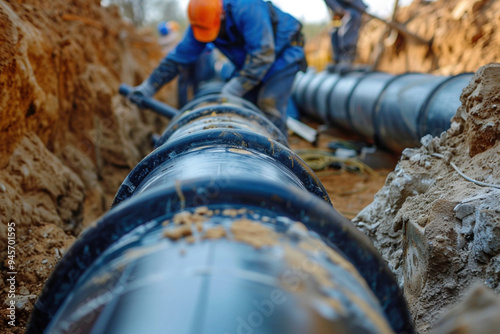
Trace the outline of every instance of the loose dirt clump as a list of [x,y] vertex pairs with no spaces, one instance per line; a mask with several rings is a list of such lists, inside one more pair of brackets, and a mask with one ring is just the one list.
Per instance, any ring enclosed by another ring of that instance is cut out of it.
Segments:
[[163,235],[171,240],[178,240],[182,238],[187,237],[192,235],[192,232],[191,225],[182,225],[182,226],[172,229],[166,230]]
[[[499,80],[495,80],[500,74],[500,64],[492,64],[479,69],[461,96],[462,105],[453,119],[451,128],[439,137],[425,136],[422,140],[422,147],[418,149],[406,149],[395,171],[388,175],[385,186],[375,195],[375,201],[362,211],[354,220],[358,227],[370,236],[397,276],[402,286],[419,332],[424,333],[432,328],[443,311],[462,299],[467,289],[478,280],[497,292],[500,292],[500,170],[497,165],[500,158],[500,137],[497,132],[500,125],[500,113],[496,107],[500,90]],[[469,177],[480,182],[483,186],[467,180],[456,171],[455,167]]]
[[272,246],[277,244],[278,240],[278,235],[272,229],[257,222],[252,221],[248,219],[242,218],[241,219],[234,221],[230,229],[235,241],[246,243],[256,248],[261,248],[267,246]]

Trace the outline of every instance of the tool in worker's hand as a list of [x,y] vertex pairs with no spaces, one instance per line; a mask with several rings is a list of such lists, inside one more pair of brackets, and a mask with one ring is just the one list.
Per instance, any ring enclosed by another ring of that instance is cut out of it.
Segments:
[[398,22],[394,20],[389,21],[368,12],[365,9],[358,6],[345,0],[338,0],[345,5],[356,10],[384,23],[393,28],[401,32],[403,36],[407,37],[412,39],[419,43],[426,45],[430,47],[432,45],[433,39],[428,40],[414,33],[409,31],[405,26],[405,25]]
[[[142,96],[139,103],[136,103],[139,101],[131,101],[140,106],[151,110],[157,113],[170,119],[180,114],[179,110],[161,102],[154,99],[154,98]],[[128,97],[134,88],[125,84],[121,84],[119,88],[119,93],[124,96]]]

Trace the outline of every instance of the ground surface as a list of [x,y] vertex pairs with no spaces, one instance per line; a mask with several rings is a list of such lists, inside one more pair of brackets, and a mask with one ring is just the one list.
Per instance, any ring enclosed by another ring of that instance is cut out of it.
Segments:
[[[423,333],[432,329],[444,311],[463,299],[469,288],[479,282],[497,292],[500,290],[500,266],[500,171],[498,167],[500,157],[500,63],[482,67],[475,75],[461,97],[462,105],[453,120],[452,128],[438,137],[425,136],[422,140],[423,146],[418,149],[406,149],[395,171],[390,174],[384,187],[377,194],[374,202],[362,211],[354,221],[374,242],[396,274],[402,286],[419,331]],[[454,166],[468,177],[480,182],[473,182],[462,177]]]

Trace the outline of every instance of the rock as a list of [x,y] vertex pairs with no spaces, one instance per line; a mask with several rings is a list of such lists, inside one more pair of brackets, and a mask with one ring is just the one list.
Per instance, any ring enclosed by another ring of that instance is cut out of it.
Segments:
[[419,150],[411,148],[407,148],[403,150],[402,155],[405,158],[409,159],[413,157],[415,155],[419,153]]
[[16,295],[15,299],[16,303],[15,301],[16,308],[21,309],[26,309],[27,311],[31,311],[33,307],[32,302],[30,302],[36,300],[37,296],[35,295]]
[[30,291],[24,286],[23,286],[19,288],[19,294],[22,295],[29,295],[30,293]]
[[498,288],[500,285],[500,255],[496,255],[498,256],[493,257],[490,261],[486,272],[487,272],[488,279],[487,277],[488,286],[491,288]]

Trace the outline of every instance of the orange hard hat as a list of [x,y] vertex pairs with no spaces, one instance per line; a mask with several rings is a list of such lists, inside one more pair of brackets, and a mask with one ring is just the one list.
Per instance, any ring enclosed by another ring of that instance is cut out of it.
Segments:
[[221,25],[222,5],[222,0],[190,0],[188,7],[188,15],[194,36],[198,41],[207,43],[215,40],[219,33]]

